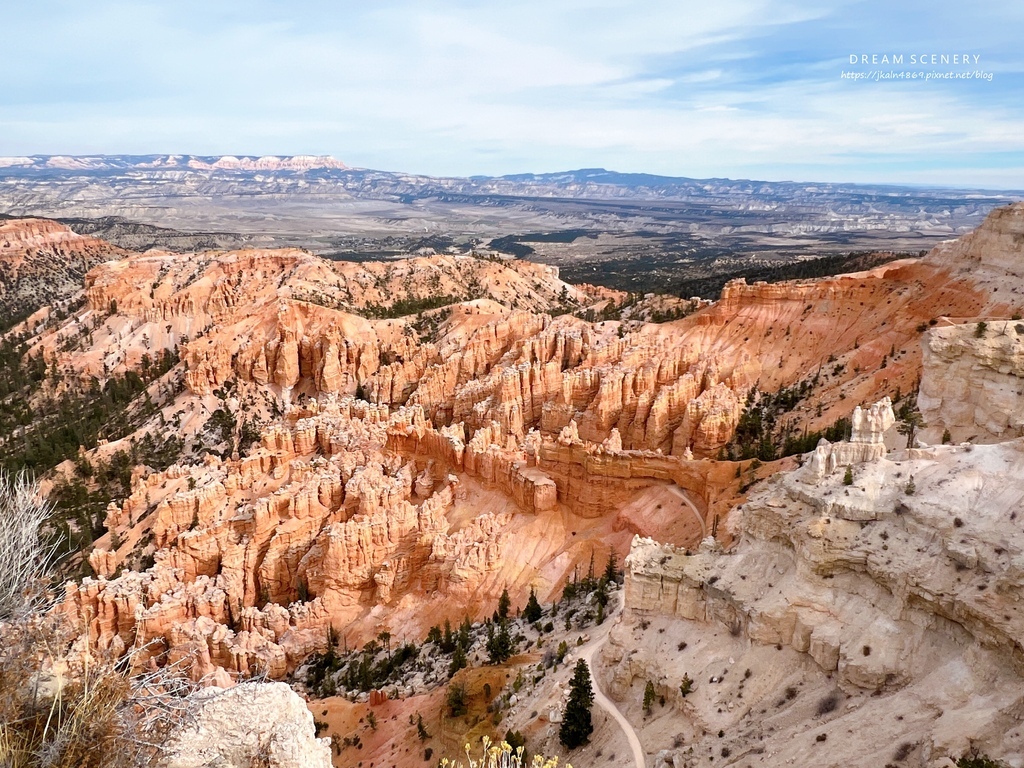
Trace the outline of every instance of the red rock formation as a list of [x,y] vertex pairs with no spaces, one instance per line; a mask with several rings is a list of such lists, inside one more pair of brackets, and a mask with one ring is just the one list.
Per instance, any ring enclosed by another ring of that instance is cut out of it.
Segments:
[[[941,249],[924,261],[896,262],[863,274],[777,285],[730,283],[719,303],[674,323],[643,326],[621,335],[615,326],[543,314],[565,295],[584,297],[543,266],[444,256],[384,264],[327,262],[300,251],[210,253],[184,257],[152,253],[94,267],[87,280],[88,309],[60,332],[74,333],[99,319],[92,350],[60,353],[54,339],[36,342],[84,372],[129,365],[144,351],[180,345],[185,389],[147,429],[181,418],[181,431],[203,438],[202,423],[216,408],[245,419],[249,408],[269,422],[250,455],[137,475],[131,496],[108,511],[107,522],[123,542],[114,553],[100,548],[89,559],[99,576],[68,587],[67,609],[100,645],[122,648],[156,639],[177,658],[192,655],[198,675],[215,670],[286,672],[324,642],[330,624],[357,640],[372,635],[380,616],[411,616],[417,604],[443,609],[446,596],[483,607],[505,587],[524,589],[555,556],[577,557],[569,527],[611,526],[622,509],[654,484],[687,497],[702,529],[725,512],[736,491],[735,464],[709,460],[731,438],[751,387],[767,391],[817,378],[797,417],[814,429],[898,387],[908,392],[920,369],[919,328],[938,314],[974,315],[992,296],[960,272],[965,254]],[[414,301],[439,293],[464,298],[477,282],[489,295],[409,318],[371,319],[399,297]],[[133,552],[155,557],[151,570],[111,577]]]
[[[126,251],[93,237],[78,235],[65,226],[53,221],[29,218],[0,221],[0,310],[6,321],[28,316],[41,307],[69,298],[81,290],[82,276],[91,268],[108,259],[121,259],[128,255]],[[29,326],[35,330],[50,312],[47,308],[31,317]]]

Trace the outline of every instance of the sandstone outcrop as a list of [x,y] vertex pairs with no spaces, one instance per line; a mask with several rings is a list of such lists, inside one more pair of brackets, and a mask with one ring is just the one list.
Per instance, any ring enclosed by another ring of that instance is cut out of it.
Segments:
[[895,416],[890,398],[886,397],[865,410],[857,405],[851,419],[851,434],[849,440],[832,444],[823,438],[810,456],[807,466],[802,475],[807,482],[817,483],[840,468],[875,460],[884,457],[887,451],[884,441],[885,432],[895,424]]

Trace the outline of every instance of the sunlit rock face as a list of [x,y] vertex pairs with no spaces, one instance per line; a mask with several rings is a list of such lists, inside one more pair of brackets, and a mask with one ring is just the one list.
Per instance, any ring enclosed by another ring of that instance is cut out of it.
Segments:
[[158,763],[159,768],[202,768],[213,765],[229,768],[249,768],[255,764],[272,768],[328,768],[332,765],[330,739],[316,739],[313,716],[302,699],[284,683],[245,683],[226,690],[214,687],[204,689],[192,695],[191,716],[180,729],[170,734],[164,755]]
[[[445,255],[382,263],[330,262],[295,249],[132,254],[94,266],[84,280],[84,306],[56,328],[26,327],[30,351],[85,379],[137,370],[163,352],[175,351],[181,360],[146,389],[157,408],[133,436],[174,434],[188,441],[182,461],[161,472],[137,466],[129,496],[107,509],[107,533],[87,555],[96,576],[69,585],[65,607],[93,644],[120,651],[155,641],[149,652],[187,660],[194,676],[286,675],[326,642],[331,627],[353,644],[399,626],[415,635],[445,617],[490,613],[500,593],[553,595],[576,565],[613,548],[623,555],[634,532],[662,536],[693,550],[717,523],[726,534],[749,467],[721,460],[748,403],[761,394],[806,384],[806,392],[791,415],[795,429],[820,430],[842,416],[854,419],[852,440],[821,447],[806,459],[800,478],[810,495],[839,481],[838,467],[858,469],[886,459],[882,436],[893,422],[889,393],[911,391],[921,371],[921,330],[942,315],[962,317],[997,311],[1006,302],[962,268],[963,254],[951,247],[854,275],[773,285],[730,282],[720,301],[671,324],[588,322],[562,310],[624,299],[608,289],[567,285],[546,265]],[[129,443],[115,440],[89,454],[99,462]],[[834,502],[861,517],[873,514],[845,499]]]

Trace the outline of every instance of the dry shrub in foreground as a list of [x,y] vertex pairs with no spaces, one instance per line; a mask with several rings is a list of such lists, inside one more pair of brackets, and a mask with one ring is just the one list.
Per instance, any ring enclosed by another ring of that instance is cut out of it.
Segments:
[[152,765],[168,732],[188,722],[191,713],[188,695],[195,687],[174,665],[140,674],[131,672],[135,654],[120,658],[91,651],[59,611],[47,604],[45,584],[50,556],[39,531],[50,511],[36,484],[25,477],[0,474],[0,768],[131,768]]
[[58,617],[37,614],[21,617],[0,627],[0,688],[5,693],[0,699],[0,765],[4,768],[38,767],[43,768],[99,767],[103,757],[108,754],[117,728],[118,714],[129,693],[129,682],[108,663],[80,664],[69,653],[69,636]]
[[54,548],[45,543],[42,534],[42,527],[52,512],[52,508],[41,495],[38,484],[24,472],[13,476],[0,469],[0,623],[40,609],[43,593],[37,586],[42,583],[51,565]]

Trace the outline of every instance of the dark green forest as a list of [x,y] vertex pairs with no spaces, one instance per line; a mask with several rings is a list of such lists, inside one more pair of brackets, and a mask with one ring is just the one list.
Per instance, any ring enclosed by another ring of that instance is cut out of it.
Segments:
[[789,416],[810,393],[817,382],[817,377],[795,384],[791,387],[783,387],[773,393],[759,391],[755,388],[748,393],[746,404],[731,442],[720,450],[719,459],[772,461],[788,456],[805,453],[814,449],[821,437],[833,442],[848,438],[851,425],[849,418],[841,417],[826,429],[810,431],[799,427],[797,416]]
[[[132,469],[139,462],[161,471],[180,459],[185,443],[175,436],[159,437],[148,433],[112,454],[107,461],[92,463],[80,453],[97,447],[101,440],[115,441],[133,432],[159,409],[146,390],[151,382],[165,376],[178,362],[177,351],[163,351],[154,358],[143,357],[140,370],[112,376],[103,382],[93,376],[86,381],[64,374],[55,364],[47,364],[41,353],[30,354],[26,335],[11,335],[0,339],[0,468],[10,472],[24,471],[40,478],[67,459],[76,463],[73,478],[58,480],[49,497],[54,509],[50,533],[59,562],[84,549],[106,531],[103,524],[107,504],[129,495]],[[175,396],[180,385],[170,381],[161,384],[159,391],[167,398]]]

